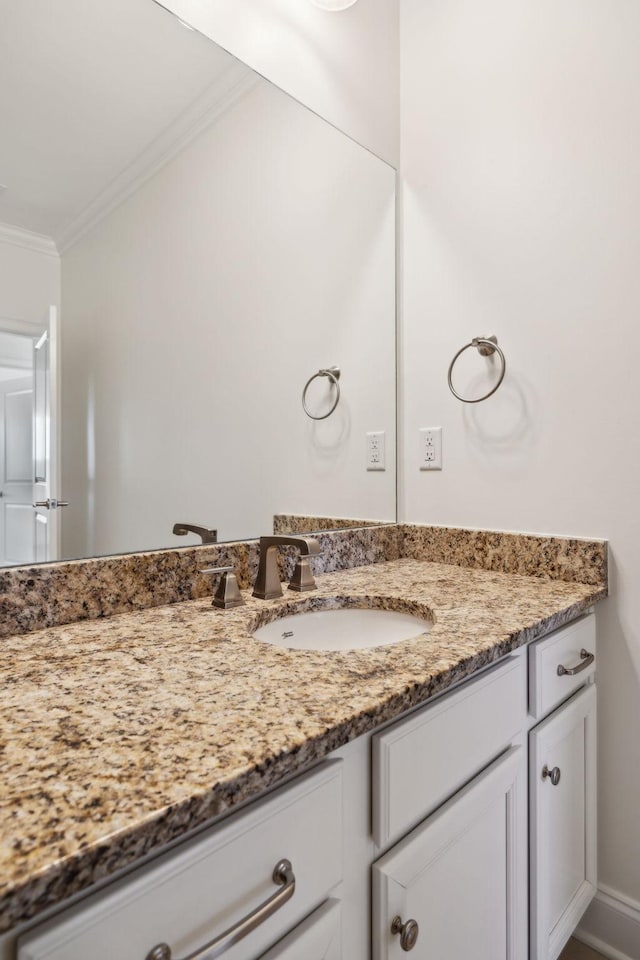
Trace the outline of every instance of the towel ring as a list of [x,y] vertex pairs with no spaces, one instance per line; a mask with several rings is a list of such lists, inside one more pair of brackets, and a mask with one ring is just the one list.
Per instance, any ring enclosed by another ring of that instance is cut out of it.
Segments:
[[[340,390],[339,379],[341,374],[340,367],[333,366],[329,368],[320,369],[318,372],[311,376],[305,385],[302,394],[302,406],[307,416],[314,420],[322,420],[327,418],[334,412],[338,405],[340,398]],[[336,394],[335,401],[327,413],[317,416],[311,413],[308,408],[306,402],[306,396],[309,387],[314,380],[321,377],[327,377],[336,388]]]
[[[476,403],[484,401],[495,393],[500,386],[504,378],[506,371],[506,359],[502,350],[498,344],[497,336],[492,336],[488,337],[474,337],[471,342],[462,347],[455,355],[449,367],[448,374],[448,387],[456,398],[465,403]],[[477,398],[467,398],[462,396],[455,390],[452,380],[452,374],[454,366],[461,354],[471,347],[475,347],[482,356],[490,356],[497,352],[500,358],[501,364],[501,371],[497,382],[489,392],[482,396]]]

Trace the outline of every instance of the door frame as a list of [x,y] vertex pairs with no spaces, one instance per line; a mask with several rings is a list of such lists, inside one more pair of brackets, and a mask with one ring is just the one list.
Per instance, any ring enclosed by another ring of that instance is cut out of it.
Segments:
[[[41,320],[34,322],[0,314],[0,332],[23,336],[36,340],[51,326],[55,326],[55,335],[50,342],[49,368],[50,384],[50,393],[54,403],[54,407],[51,412],[54,426],[51,437],[51,461],[52,465],[51,478],[54,497],[59,497],[61,478],[61,427],[60,408],[61,404],[60,389],[60,340],[59,305],[51,304],[46,310]],[[61,534],[59,521],[56,524],[55,543],[51,545],[53,554],[57,559],[60,555]]]

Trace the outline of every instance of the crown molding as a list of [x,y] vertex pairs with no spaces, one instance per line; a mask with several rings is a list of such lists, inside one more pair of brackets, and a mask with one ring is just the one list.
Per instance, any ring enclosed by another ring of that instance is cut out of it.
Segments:
[[164,131],[93,201],[76,217],[62,229],[56,238],[58,252],[62,255],[167,164],[208,127],[216,121],[242,97],[255,87],[260,78],[242,64],[238,62],[233,64]]
[[56,244],[52,238],[47,236],[5,223],[0,222],[0,242],[4,242],[19,247],[50,256],[59,257],[59,253]]

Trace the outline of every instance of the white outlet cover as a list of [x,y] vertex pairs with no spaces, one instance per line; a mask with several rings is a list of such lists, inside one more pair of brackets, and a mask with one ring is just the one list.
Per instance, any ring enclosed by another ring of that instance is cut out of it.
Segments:
[[385,456],[385,431],[375,431],[366,433],[366,467],[367,471],[383,471],[386,469]]
[[420,470],[442,470],[442,427],[435,427],[431,428],[419,428],[419,466]]

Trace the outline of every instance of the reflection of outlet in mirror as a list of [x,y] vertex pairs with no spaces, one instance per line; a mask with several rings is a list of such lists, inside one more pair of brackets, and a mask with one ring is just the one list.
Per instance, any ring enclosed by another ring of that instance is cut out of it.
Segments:
[[419,431],[419,464],[421,470],[442,470],[442,427],[436,427],[434,428],[421,428]]
[[385,464],[385,434],[383,430],[376,432],[367,432],[366,437],[367,456],[366,461],[368,471],[383,471],[386,469]]

